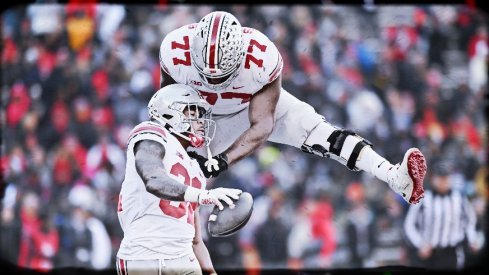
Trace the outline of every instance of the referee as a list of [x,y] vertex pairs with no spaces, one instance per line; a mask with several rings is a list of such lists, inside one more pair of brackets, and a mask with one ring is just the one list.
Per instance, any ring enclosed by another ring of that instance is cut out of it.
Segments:
[[408,242],[414,247],[415,255],[420,265],[428,269],[449,270],[461,270],[464,266],[465,258],[463,244],[467,241],[471,250],[474,252],[478,251],[482,245],[476,234],[476,215],[474,209],[465,195],[458,190],[452,187],[450,176],[453,170],[453,166],[449,162],[443,161],[432,164],[431,190],[428,189],[422,202],[418,204],[410,206],[404,224],[404,229]]

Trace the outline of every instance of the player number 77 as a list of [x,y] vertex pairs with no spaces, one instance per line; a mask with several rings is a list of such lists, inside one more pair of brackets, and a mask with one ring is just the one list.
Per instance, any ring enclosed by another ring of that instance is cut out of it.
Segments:
[[253,52],[254,47],[258,48],[261,52],[265,52],[265,51],[267,47],[268,46],[260,44],[259,42],[253,39],[251,39],[247,50],[248,54],[246,56],[245,63],[245,67],[246,69],[250,69],[250,62],[252,62],[256,64],[259,68],[263,67],[263,59],[258,59],[254,57],[251,53]]
[[183,43],[179,43],[175,41],[171,41],[171,48],[172,50],[176,49],[180,49],[184,50],[184,55],[185,59],[182,59],[174,57],[173,60],[173,64],[176,65],[180,65],[190,66],[191,64],[190,49],[189,36],[184,36],[183,39]]
[[[172,50],[176,49],[180,49],[184,50],[184,55],[185,59],[182,59],[175,57],[172,59],[174,65],[179,65],[190,66],[191,64],[190,47],[189,36],[183,36],[183,44],[176,41],[171,41],[171,48]],[[248,48],[247,53],[245,60],[245,68],[250,69],[251,67],[250,62],[252,62],[258,66],[259,68],[263,67],[263,59],[259,59],[255,57],[251,54],[254,48],[258,48],[261,52],[265,52],[267,47],[266,45],[262,45],[257,41],[251,38]]]

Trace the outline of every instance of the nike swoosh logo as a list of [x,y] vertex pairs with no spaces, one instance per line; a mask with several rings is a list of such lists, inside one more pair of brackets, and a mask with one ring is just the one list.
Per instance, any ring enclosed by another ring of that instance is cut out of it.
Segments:
[[382,161],[378,166],[379,169],[380,167],[385,161]]
[[235,89],[239,89],[244,87],[245,86],[235,87],[234,86],[231,88]]

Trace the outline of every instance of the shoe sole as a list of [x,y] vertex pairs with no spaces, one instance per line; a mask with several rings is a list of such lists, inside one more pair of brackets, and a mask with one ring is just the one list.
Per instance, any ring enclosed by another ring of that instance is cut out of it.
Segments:
[[418,203],[424,196],[424,192],[423,183],[427,170],[426,160],[423,154],[418,150],[414,149],[410,154],[407,161],[408,173],[410,177],[413,182],[413,190],[410,200],[409,198],[409,203],[414,204]]

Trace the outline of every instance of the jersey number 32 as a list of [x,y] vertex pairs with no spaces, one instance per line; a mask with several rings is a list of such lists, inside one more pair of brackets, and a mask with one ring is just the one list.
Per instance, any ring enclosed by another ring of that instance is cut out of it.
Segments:
[[[159,206],[163,213],[168,216],[178,219],[182,218],[186,213],[188,214],[187,218],[187,222],[192,225],[194,224],[194,211],[197,206],[197,203],[193,203],[181,202],[165,200],[160,200]],[[171,167],[170,173],[178,177],[183,177],[185,185],[194,187],[200,189],[202,184],[197,177],[191,179],[186,168],[180,163],[176,163]]]

